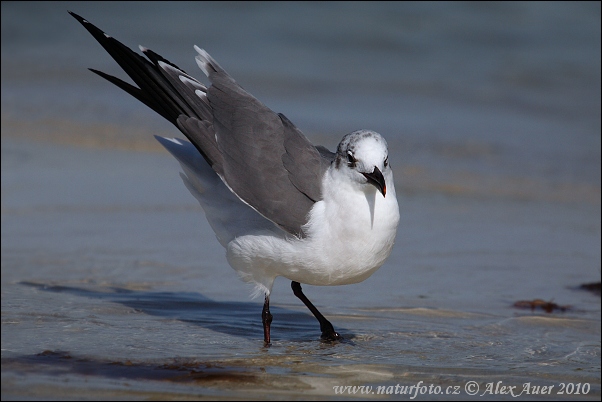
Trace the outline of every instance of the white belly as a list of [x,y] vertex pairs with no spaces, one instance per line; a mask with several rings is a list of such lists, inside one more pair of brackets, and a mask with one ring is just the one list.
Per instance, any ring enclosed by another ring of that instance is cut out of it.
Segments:
[[365,280],[382,265],[391,252],[394,243],[399,217],[399,211],[394,186],[390,184],[386,198],[376,191],[360,192],[330,202],[328,197],[313,206],[307,226],[307,237],[302,239],[277,237],[271,234],[242,236],[234,240],[229,244],[227,253],[228,261],[239,273],[243,279],[263,285],[269,291],[275,277],[282,276],[297,282],[313,285],[340,285],[356,283]]

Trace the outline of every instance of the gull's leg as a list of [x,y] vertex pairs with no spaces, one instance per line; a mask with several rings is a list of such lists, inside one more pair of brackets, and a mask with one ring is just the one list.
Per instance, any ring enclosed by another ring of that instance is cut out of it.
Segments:
[[272,315],[269,310],[269,296],[266,294],[262,312],[262,320],[264,332],[264,346],[270,346],[270,328],[272,320]]
[[292,280],[291,287],[296,297],[298,297],[308,308],[313,314],[320,323],[320,328],[322,332],[321,338],[325,340],[339,340],[343,338],[334,330],[334,327],[332,325],[318,310],[309,300],[303,293],[300,283]]

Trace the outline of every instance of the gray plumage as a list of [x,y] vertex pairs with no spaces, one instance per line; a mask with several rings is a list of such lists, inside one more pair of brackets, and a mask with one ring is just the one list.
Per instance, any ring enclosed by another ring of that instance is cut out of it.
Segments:
[[321,179],[333,159],[334,154],[322,147],[316,148],[284,115],[275,113],[246,91],[222,68],[207,54],[197,57],[197,61],[208,77],[211,85],[207,87],[161,56],[146,48],[140,47],[149,60],[140,56],[81,17],[71,13],[95,38],[137,84],[138,88],[110,75],[97,71],[93,71],[134,96],[178,127],[203,156],[234,194],[262,215],[289,233],[301,237],[305,236],[301,227],[307,222],[308,213],[315,202],[321,199]]

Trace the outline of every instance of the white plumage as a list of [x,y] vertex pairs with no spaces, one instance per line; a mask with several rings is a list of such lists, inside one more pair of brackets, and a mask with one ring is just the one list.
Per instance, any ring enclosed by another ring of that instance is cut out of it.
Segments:
[[373,141],[372,137],[367,137],[358,144],[357,157],[367,166],[376,166],[381,169],[387,185],[385,197],[362,177],[346,166],[337,169],[334,164],[327,170],[322,182],[323,200],[316,202],[310,212],[307,223],[304,227],[307,237],[301,238],[289,235],[241,201],[226,187],[192,145],[184,141],[157,137],[180,163],[184,172],[183,180],[189,190],[199,201],[219,241],[225,248],[228,261],[244,281],[255,284],[253,297],[264,293],[269,295],[275,278],[281,276],[291,280],[311,285],[342,285],[362,282],[381,266],[389,255],[393,246],[399,219],[399,212],[391,168],[383,165],[387,155],[386,143]]

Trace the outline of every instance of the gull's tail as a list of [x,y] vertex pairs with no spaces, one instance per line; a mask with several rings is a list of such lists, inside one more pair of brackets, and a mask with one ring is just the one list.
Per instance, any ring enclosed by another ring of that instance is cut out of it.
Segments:
[[155,136],[158,141],[179,161],[183,171],[180,175],[184,183],[193,196],[199,201],[211,226],[214,231],[219,242],[226,248],[229,242],[239,236],[263,230],[274,232],[281,231],[271,222],[255,212],[252,208],[242,202],[229,190],[218,176],[201,156],[193,145],[186,141]]

